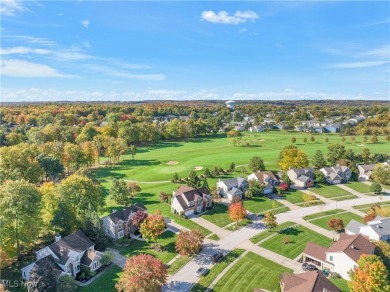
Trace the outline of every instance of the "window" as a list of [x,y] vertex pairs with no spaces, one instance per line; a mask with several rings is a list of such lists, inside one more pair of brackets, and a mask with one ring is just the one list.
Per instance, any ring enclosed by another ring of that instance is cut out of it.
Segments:
[[328,257],[330,258],[330,261],[333,261],[333,256]]
[[77,265],[76,267],[76,271],[80,271],[80,265]]
[[24,278],[26,278],[26,273],[24,271],[23,274]]
[[190,208],[191,207],[195,205],[195,203],[196,202],[192,201],[190,202],[189,203]]

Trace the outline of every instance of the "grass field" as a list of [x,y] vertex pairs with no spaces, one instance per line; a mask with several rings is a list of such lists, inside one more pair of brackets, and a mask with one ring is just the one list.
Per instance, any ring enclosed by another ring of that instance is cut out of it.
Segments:
[[280,275],[284,272],[291,272],[293,271],[278,264],[253,253],[249,252],[236,263],[218,282],[212,291],[219,291],[223,292],[228,291],[253,292],[255,288],[261,288],[266,289],[269,291],[275,291],[279,285]]
[[317,213],[305,216],[303,219],[308,221],[309,220],[321,217],[326,216],[343,212],[345,212],[345,210],[341,209],[334,209],[336,210],[331,210]]
[[266,231],[262,232],[255,236],[249,239],[255,244],[256,244],[262,240],[278,232],[279,231],[289,227],[296,224],[296,223],[287,221],[289,222],[285,222],[279,225],[271,231],[272,232]]
[[304,201],[303,197],[304,193],[298,190],[294,189],[291,188],[289,191],[284,192],[283,197],[289,202],[293,204],[303,203]]
[[170,265],[168,269],[168,273],[172,275],[173,274],[174,274],[181,268],[186,264],[192,259],[192,257],[186,256],[181,256],[173,262],[172,265]]
[[284,206],[280,203],[274,200],[272,200],[266,197],[253,197],[252,199],[246,200],[244,201],[244,205],[247,210],[253,213],[258,214],[268,210],[276,208],[283,207]]
[[[303,226],[298,227],[292,227],[288,228],[283,231],[260,244],[260,246],[282,255],[291,259],[294,259],[301,254],[309,240],[320,245],[329,247],[331,242],[330,239]],[[283,240],[286,235],[289,240],[289,244],[284,244]]]
[[228,212],[228,208],[226,205],[222,204],[215,204],[213,209],[202,215],[202,218],[207,220],[216,225],[220,227],[224,227],[232,222],[229,217]]
[[119,279],[120,274],[122,273],[122,269],[114,265],[111,265],[111,266],[107,268],[101,276],[88,285],[83,287],[78,287],[77,291],[82,292],[87,292],[91,291],[98,292],[116,292],[115,284]]
[[358,182],[352,181],[345,185],[348,187],[354,190],[364,194],[366,193],[370,193],[370,186],[361,182]]
[[363,218],[360,216],[356,214],[348,212],[343,212],[345,213],[336,214],[321,218],[312,220],[309,222],[311,223],[328,230],[332,230],[328,225],[329,220],[333,219],[334,218],[341,219],[343,222],[345,227],[352,219],[357,221],[363,223]]
[[242,249],[235,249],[225,256],[223,260],[217,263],[211,267],[210,271],[207,275],[203,277],[195,284],[191,290],[193,292],[198,292],[205,291],[207,288],[220,273],[232,262],[242,254],[246,251]]
[[328,198],[332,199],[336,197],[347,196],[351,196],[353,195],[349,192],[336,186],[337,185],[331,185],[319,184],[317,188],[313,188],[309,190],[312,191],[312,192],[322,196]]
[[157,241],[158,244],[164,246],[165,250],[164,252],[158,252],[151,248],[152,242],[148,242],[136,240],[132,240],[129,246],[120,247],[116,245],[114,248],[118,249],[120,253],[125,256],[131,256],[142,253],[150,254],[158,258],[165,263],[167,263],[177,255],[175,252],[175,244],[176,236],[173,232],[169,231],[165,231],[160,237]]

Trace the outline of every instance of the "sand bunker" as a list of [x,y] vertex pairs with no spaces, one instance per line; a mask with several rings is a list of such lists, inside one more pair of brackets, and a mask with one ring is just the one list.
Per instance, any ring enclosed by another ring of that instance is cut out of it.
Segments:
[[201,166],[197,166],[193,168],[195,169],[193,170],[198,171],[203,169],[203,167]]
[[366,144],[360,144],[356,146],[362,147],[366,146],[364,145]]
[[180,162],[176,161],[169,161],[165,164],[170,165],[176,165]]

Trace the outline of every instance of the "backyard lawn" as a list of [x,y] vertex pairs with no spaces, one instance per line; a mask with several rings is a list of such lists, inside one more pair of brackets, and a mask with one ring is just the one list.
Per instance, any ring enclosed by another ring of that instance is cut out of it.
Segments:
[[319,184],[318,187],[310,189],[312,192],[327,198],[333,199],[332,198],[344,196],[349,196],[353,195],[349,192],[336,186],[337,185],[331,185]]
[[[302,253],[306,245],[309,241],[316,243],[320,245],[329,247],[332,240],[303,226],[298,227],[292,227],[288,228],[283,231],[260,244],[260,246],[282,255],[291,259],[294,259]],[[289,243],[287,244],[284,243],[284,239],[287,235]]]
[[342,292],[349,292],[350,290],[348,286],[348,281],[347,281],[344,279],[339,279],[331,278],[330,276],[329,280],[338,287],[341,291]]
[[216,225],[220,227],[224,227],[232,222],[229,217],[228,212],[228,208],[226,205],[222,204],[215,204],[213,209],[202,215],[202,218],[207,220]]
[[[244,205],[247,210],[253,213],[257,214],[262,213],[268,210],[277,208],[285,206],[280,203],[274,200],[272,200],[266,197],[253,197],[252,199],[246,200],[244,201]],[[288,209],[288,207],[286,211],[290,210]]]
[[87,292],[91,291],[96,292],[116,292],[115,284],[119,279],[120,274],[122,273],[122,269],[117,266],[113,265],[109,266],[111,267],[106,268],[106,269],[101,276],[100,276],[90,284],[86,286],[82,287],[78,287],[77,291],[82,292]]
[[213,291],[230,291],[253,292],[255,288],[262,288],[271,291],[277,290],[279,286],[280,275],[284,272],[291,272],[293,271],[278,264],[253,253],[250,252],[244,256],[222,277],[214,287]]
[[116,245],[114,248],[118,249],[121,254],[125,256],[131,256],[142,253],[150,254],[155,256],[165,263],[167,263],[177,255],[175,252],[175,247],[176,235],[172,232],[168,230],[163,233],[157,241],[157,243],[165,248],[165,251],[161,252],[156,252],[151,246],[155,243],[149,242],[136,240],[132,240],[129,246],[125,246],[121,247]]
[[220,273],[232,262],[242,254],[246,251],[242,249],[235,249],[225,256],[223,260],[217,263],[211,267],[210,271],[207,275],[203,277],[195,284],[191,290],[192,292],[196,292],[205,291],[207,288]]
[[312,220],[309,222],[318,226],[328,230],[332,230],[328,225],[329,220],[333,219],[334,218],[341,219],[343,222],[345,227],[352,219],[357,221],[363,223],[363,218],[360,216],[356,214],[348,212],[343,212],[345,213],[336,214],[327,216],[322,218]]
[[286,228],[296,224],[296,223],[287,221],[289,222],[285,222],[279,225],[270,232],[266,230],[251,238],[249,239],[255,244],[256,244],[262,240]]

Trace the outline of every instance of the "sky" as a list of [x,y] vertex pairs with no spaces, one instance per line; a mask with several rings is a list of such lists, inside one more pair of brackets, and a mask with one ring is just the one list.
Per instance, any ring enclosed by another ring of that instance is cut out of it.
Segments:
[[1,0],[1,46],[0,50],[1,66],[1,102],[79,100],[89,101],[184,100],[211,99],[216,100],[242,100],[343,99],[390,100],[390,1],[323,1],[287,1],[171,1],[31,1]]

